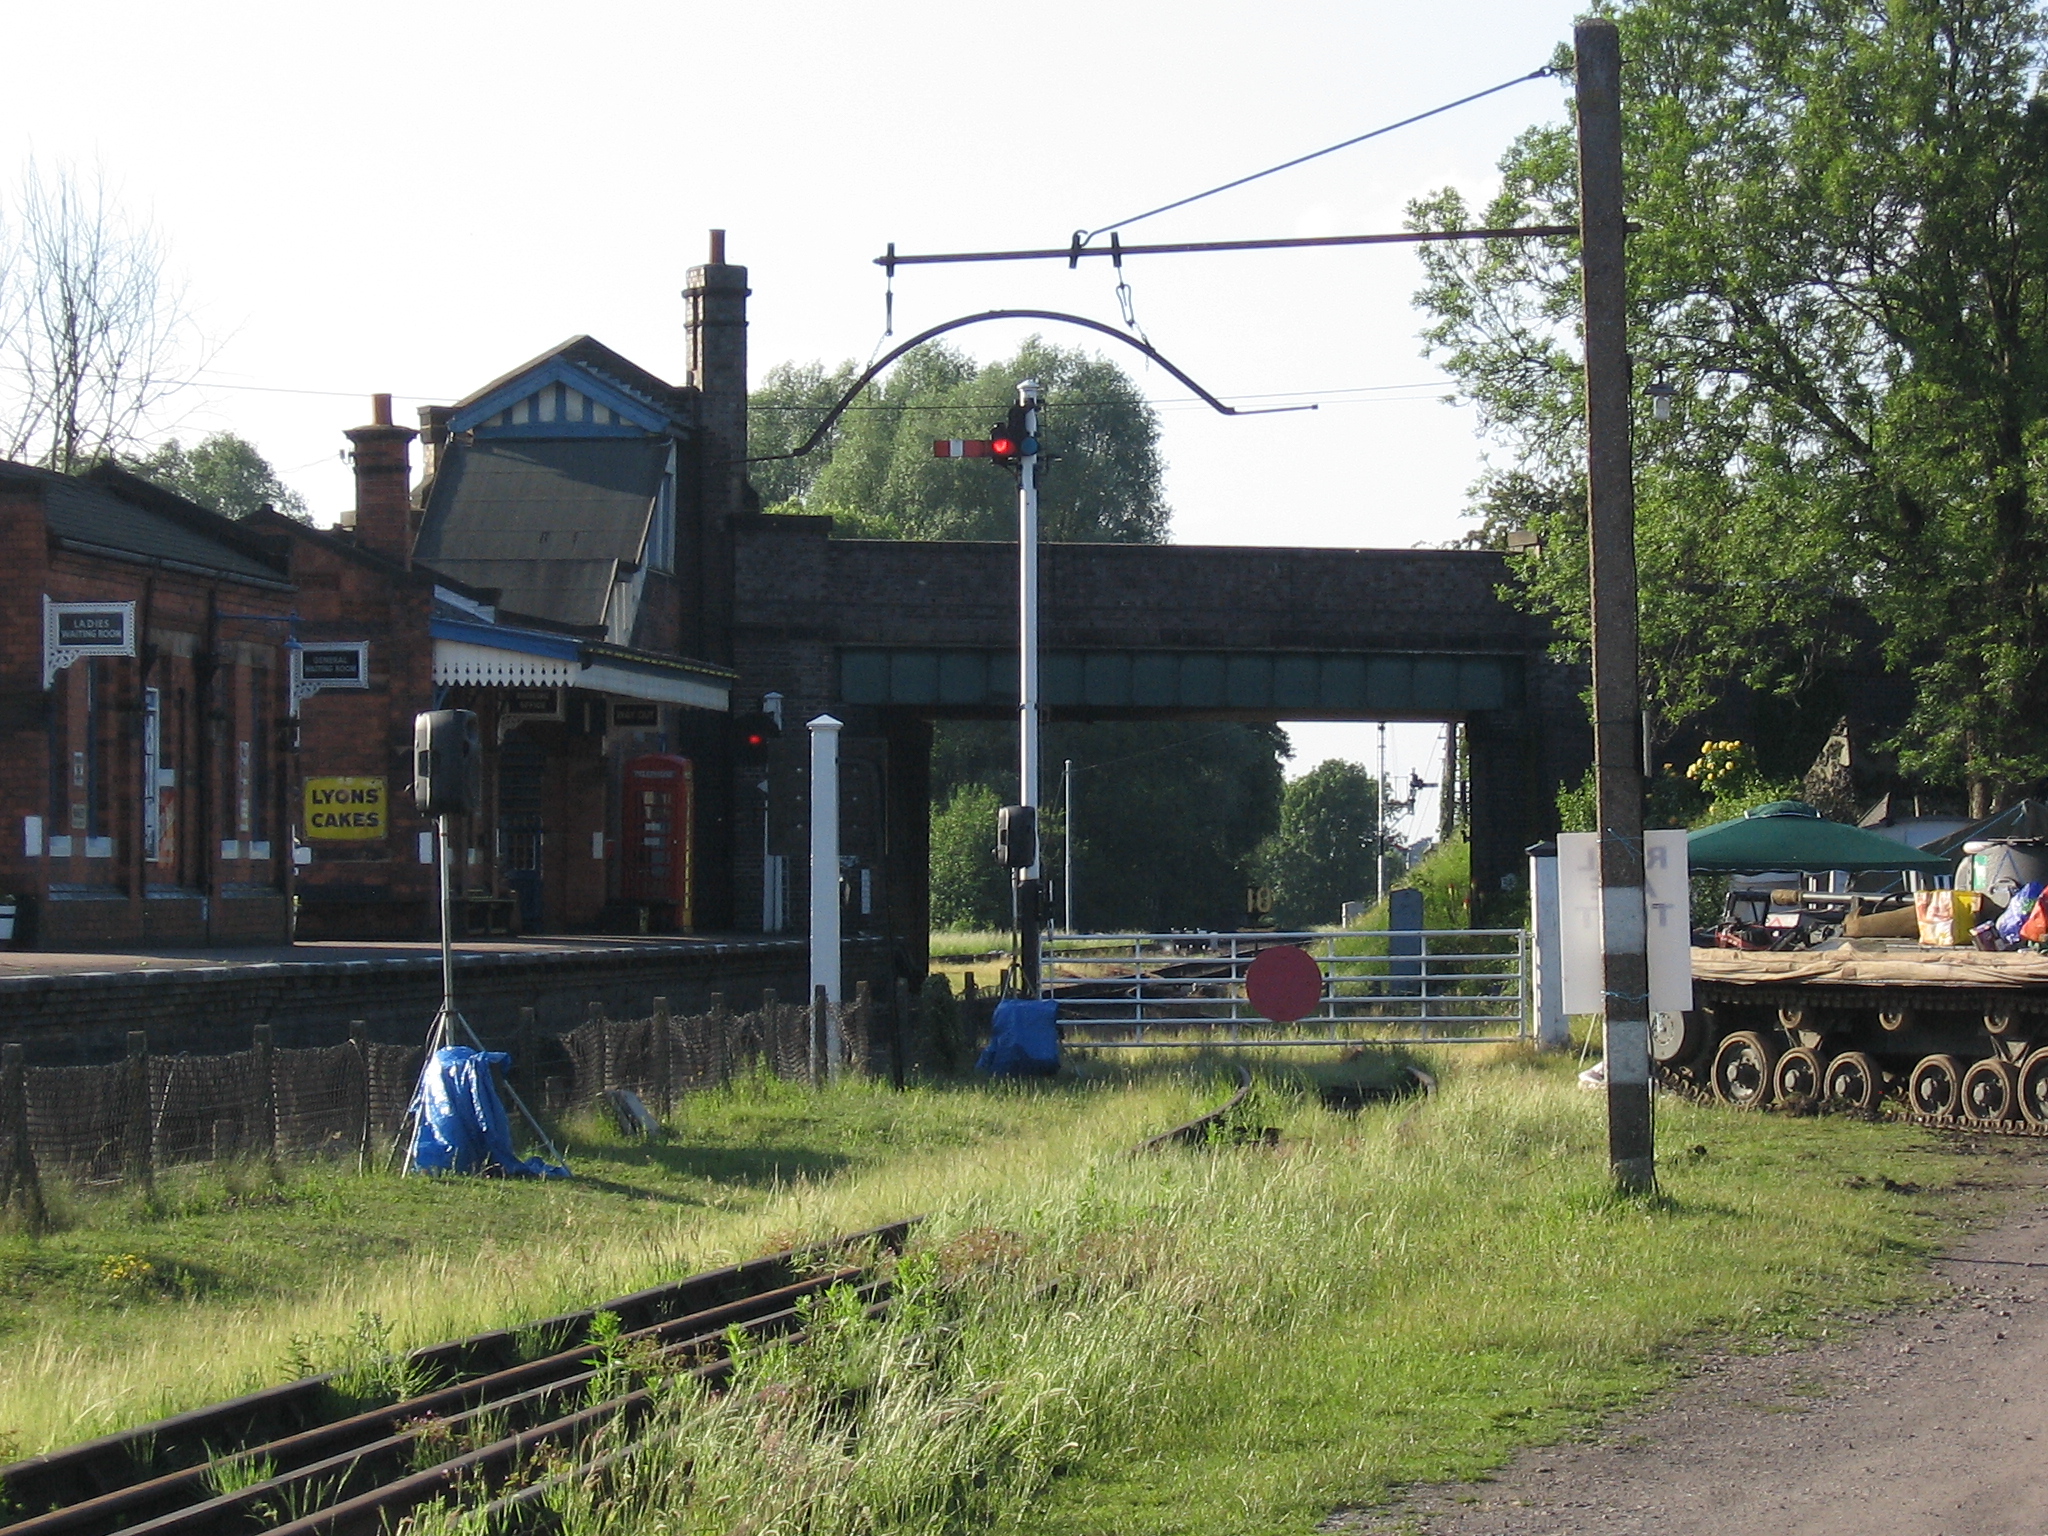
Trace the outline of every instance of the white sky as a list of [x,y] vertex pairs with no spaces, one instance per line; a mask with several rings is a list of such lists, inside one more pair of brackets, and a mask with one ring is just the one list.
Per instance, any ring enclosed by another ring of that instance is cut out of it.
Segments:
[[[665,378],[683,375],[682,281],[717,226],[752,275],[752,363],[871,356],[882,328],[881,252],[1041,247],[1537,68],[1569,34],[1574,6],[1561,0],[1271,0],[1262,6],[1057,0],[1030,6],[758,0],[751,4],[501,4],[71,0],[9,10],[9,55],[23,61],[0,96],[0,141],[51,164],[97,165],[122,203],[156,223],[184,277],[211,355],[161,427],[190,439],[227,427],[251,439],[326,521],[352,501],[339,432],[366,419],[370,392],[396,393],[400,410],[453,399],[571,335],[586,331]],[[1319,412],[1230,420],[1178,402],[1161,406],[1178,542],[1404,546],[1452,539],[1480,456],[1469,411],[1442,403],[1443,379],[1419,354],[1413,250],[1156,257],[1127,264],[1139,319],[1162,352],[1222,397],[1322,395]],[[1398,230],[1406,200],[1448,183],[1484,198],[1500,151],[1524,126],[1561,117],[1565,85],[1545,79],[1124,232],[1134,242]],[[985,307],[1040,307],[1118,322],[1113,273],[1098,261],[902,270],[897,281],[897,336]],[[1296,726],[1296,773],[1331,755],[1375,763],[1370,726]],[[1436,777],[1438,727],[1390,728],[1390,769]],[[1021,331],[988,326],[957,333],[955,343],[986,359],[1014,349]],[[1181,402],[1186,392],[1154,372],[1154,398]]]

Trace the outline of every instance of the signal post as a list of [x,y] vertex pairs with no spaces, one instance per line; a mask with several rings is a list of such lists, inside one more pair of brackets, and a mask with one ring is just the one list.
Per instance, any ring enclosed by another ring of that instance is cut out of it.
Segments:
[[1017,472],[1019,490],[1019,800],[999,812],[996,859],[1012,872],[1013,911],[1022,994],[1034,998],[1039,995],[1044,911],[1042,871],[1037,831],[1041,737],[1038,566],[1039,385],[1028,379],[1018,384],[1018,400],[987,440],[951,439],[934,441],[934,456],[949,458],[988,458]]

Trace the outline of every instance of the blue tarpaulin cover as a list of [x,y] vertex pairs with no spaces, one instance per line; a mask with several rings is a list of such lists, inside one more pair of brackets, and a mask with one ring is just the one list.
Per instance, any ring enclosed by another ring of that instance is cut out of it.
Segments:
[[423,1172],[473,1174],[493,1165],[509,1176],[567,1178],[570,1170],[537,1159],[520,1160],[513,1147],[506,1112],[493,1084],[489,1069],[509,1065],[510,1055],[451,1045],[437,1050],[422,1076],[411,1163]]
[[1050,1076],[1058,1071],[1057,1000],[1008,999],[998,1003],[993,1016],[990,1042],[979,1059],[976,1069],[993,1076]]

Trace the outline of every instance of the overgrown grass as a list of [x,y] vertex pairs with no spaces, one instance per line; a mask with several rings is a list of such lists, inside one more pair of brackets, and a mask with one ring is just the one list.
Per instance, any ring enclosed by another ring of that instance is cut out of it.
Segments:
[[[1324,1109],[1315,1085],[1353,1069],[1266,1054],[1246,1123],[1281,1127],[1279,1148],[1214,1146],[1134,1157],[1132,1143],[1219,1101],[1224,1058],[1081,1064],[1086,1080],[892,1094],[857,1083],[819,1094],[762,1082],[692,1103],[674,1142],[636,1147],[588,1130],[571,1146],[583,1177],[567,1186],[298,1175],[231,1208],[213,1184],[156,1214],[74,1204],[69,1232],[0,1246],[8,1279],[51,1265],[29,1318],[0,1349],[0,1428],[21,1425],[25,1450],[236,1390],[308,1364],[335,1364],[599,1299],[668,1275],[918,1211],[932,1214],[898,1276],[905,1298],[888,1321],[870,1323],[843,1297],[819,1304],[814,1345],[748,1355],[736,1390],[715,1400],[675,1387],[649,1442],[603,1486],[570,1494],[570,1533],[725,1532],[1250,1536],[1306,1532],[1334,1508],[1374,1500],[1399,1481],[1468,1475],[1662,1382],[1702,1333],[1755,1343],[1910,1293],[1932,1248],[1970,1207],[1949,1190],[1971,1159],[1912,1127],[1834,1118],[1797,1119],[1660,1103],[1661,1196],[1618,1200],[1604,1177],[1602,1101],[1573,1085],[1573,1062],[1502,1052],[1438,1055],[1439,1096],[1345,1115]],[[158,1272],[214,1266],[215,1281],[103,1296],[101,1265],[131,1255]]]
[[942,1199],[901,1275],[906,1300],[888,1322],[868,1322],[845,1300],[820,1307],[816,1344],[749,1357],[734,1392],[715,1400],[678,1389],[643,1449],[603,1486],[564,1495],[568,1532],[1025,1533],[1305,1534],[1335,1508],[1377,1500],[1398,1482],[1477,1474],[1521,1443],[1555,1437],[1666,1379],[1687,1342],[1708,1331],[1753,1344],[1819,1327],[1827,1312],[1905,1296],[1958,1207],[1939,1194],[1966,1160],[1906,1126],[1660,1106],[1664,1192],[1653,1200],[1617,1199],[1603,1177],[1601,1101],[1573,1087],[1568,1066],[1503,1055],[1486,1068],[1452,1066],[1437,1099],[1340,1117],[1284,1083],[1267,1082],[1255,1114],[1285,1127],[1281,1148],[1200,1149],[1139,1158],[1108,1151],[1042,1160]]
[[1013,935],[1007,932],[952,932],[934,931],[929,936],[930,953],[934,961],[960,962],[981,959],[992,954],[1007,954],[1013,942]]
[[630,1142],[594,1120],[571,1126],[567,1149],[576,1178],[563,1182],[404,1178],[327,1165],[292,1167],[274,1177],[259,1164],[160,1172],[156,1199],[51,1189],[59,1230],[43,1237],[0,1232],[0,1462],[324,1369],[374,1373],[383,1354],[549,1315],[733,1260],[912,1214],[1025,1167],[1116,1148],[1197,1111],[1193,1081],[1163,1073],[1155,1087],[1115,1094],[1071,1082],[1027,1089],[932,1085],[900,1093],[857,1080],[818,1092],[760,1077],[686,1100],[665,1142]]

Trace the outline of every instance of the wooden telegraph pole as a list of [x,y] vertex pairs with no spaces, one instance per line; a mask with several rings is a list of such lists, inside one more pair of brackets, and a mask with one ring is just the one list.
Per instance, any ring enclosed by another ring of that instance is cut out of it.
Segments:
[[1620,1189],[1646,1191],[1656,1183],[1649,1078],[1649,993],[1646,945],[1637,617],[1629,362],[1626,344],[1625,251],[1620,102],[1620,52],[1617,28],[1611,20],[1589,19],[1575,25],[1575,49],[1587,412],[1592,658],[1603,938],[1604,1014],[1610,1167]]

